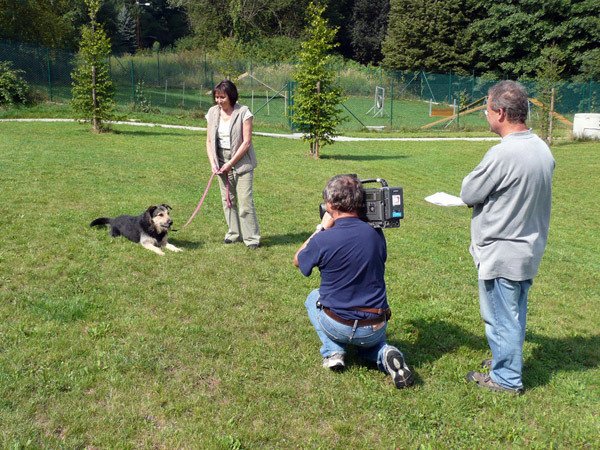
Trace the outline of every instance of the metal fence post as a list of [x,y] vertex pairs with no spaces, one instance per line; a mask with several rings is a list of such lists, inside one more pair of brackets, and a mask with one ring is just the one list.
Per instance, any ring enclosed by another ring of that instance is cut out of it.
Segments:
[[130,73],[131,83],[131,87],[132,97],[131,95],[132,102],[135,102],[135,80],[134,69],[134,65],[132,60],[130,60]]
[[48,80],[49,98],[51,102],[53,99],[52,87],[51,68],[50,53],[50,49],[47,49],[47,76]]
[[393,92],[394,80],[395,79],[391,78],[390,91],[390,130],[393,126],[393,111],[394,97]]
[[160,80],[160,64],[159,51],[156,52],[157,64],[157,87],[159,87],[161,85]]

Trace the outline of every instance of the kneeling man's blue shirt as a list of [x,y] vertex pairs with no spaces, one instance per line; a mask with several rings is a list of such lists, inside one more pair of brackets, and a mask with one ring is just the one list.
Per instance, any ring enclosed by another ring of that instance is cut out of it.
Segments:
[[384,275],[387,256],[386,241],[381,229],[375,229],[365,222],[357,218],[338,218],[333,227],[314,235],[303,250],[298,255],[299,270],[306,276],[311,275],[313,267],[318,267],[321,273],[320,302],[344,318],[353,320],[373,316],[369,314],[354,310],[355,307],[380,308],[388,308]]

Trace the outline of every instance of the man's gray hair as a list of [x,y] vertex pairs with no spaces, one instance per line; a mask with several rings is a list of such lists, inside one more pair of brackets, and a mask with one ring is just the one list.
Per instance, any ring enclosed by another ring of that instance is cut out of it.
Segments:
[[516,81],[506,80],[498,83],[490,88],[488,92],[488,101],[491,101],[490,106],[493,111],[504,109],[506,113],[508,121],[512,123],[525,123],[528,113],[528,95],[524,86]]
[[359,179],[354,175],[337,175],[330,179],[323,191],[323,198],[326,202],[331,204],[332,208],[340,212],[358,212],[362,206],[363,202],[363,194],[362,185]]

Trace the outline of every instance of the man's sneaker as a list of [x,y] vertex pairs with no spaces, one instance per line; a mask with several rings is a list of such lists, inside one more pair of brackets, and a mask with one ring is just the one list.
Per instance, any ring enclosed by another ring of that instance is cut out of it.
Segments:
[[491,370],[492,366],[492,359],[490,358],[491,359],[486,359],[481,362],[481,367],[485,369]]
[[333,371],[339,371],[343,370],[345,366],[344,359],[344,355],[339,353],[335,353],[327,357],[323,358],[323,367],[328,368]]
[[478,372],[472,371],[467,373],[466,378],[467,382],[475,382],[478,387],[485,388],[493,391],[511,393],[511,394],[520,395],[524,392],[522,388],[515,389],[509,388],[504,387],[493,381],[489,375]]
[[402,354],[399,350],[393,347],[388,347],[384,352],[383,358],[384,362],[384,366],[387,372],[392,378],[396,388],[404,388],[412,385],[414,381],[414,377],[412,372],[406,363]]

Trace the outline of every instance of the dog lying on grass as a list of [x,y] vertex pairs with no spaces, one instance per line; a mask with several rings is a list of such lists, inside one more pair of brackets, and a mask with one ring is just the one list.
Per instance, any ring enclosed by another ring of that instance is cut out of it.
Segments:
[[143,213],[138,216],[122,215],[115,218],[111,218],[101,217],[94,220],[90,223],[90,227],[108,225],[110,228],[110,234],[112,237],[123,236],[132,241],[140,244],[145,248],[159,255],[164,255],[163,249],[167,249],[171,251],[178,252],[183,250],[167,242],[167,234],[173,222],[169,213],[171,207],[165,203],[160,205],[151,206]]

